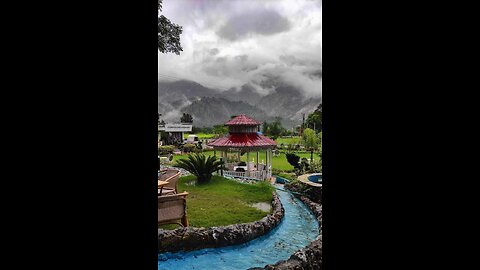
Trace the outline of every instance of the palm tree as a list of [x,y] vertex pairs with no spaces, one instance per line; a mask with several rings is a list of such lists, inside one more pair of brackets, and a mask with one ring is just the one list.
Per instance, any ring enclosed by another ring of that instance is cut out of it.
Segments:
[[197,177],[197,181],[199,184],[208,182],[211,178],[213,173],[219,170],[223,167],[223,161],[217,160],[216,156],[209,156],[207,157],[203,154],[193,154],[188,156],[188,159],[182,159],[178,160],[175,166],[186,170],[193,175]]

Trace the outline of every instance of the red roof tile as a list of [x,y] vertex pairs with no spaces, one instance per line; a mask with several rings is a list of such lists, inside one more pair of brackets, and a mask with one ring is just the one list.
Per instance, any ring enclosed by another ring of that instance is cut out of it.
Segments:
[[260,125],[261,123],[243,114],[241,114],[226,122],[225,125]]
[[217,139],[212,142],[208,143],[209,146],[218,147],[230,147],[234,148],[239,147],[258,147],[275,146],[276,142],[269,138],[259,134],[255,133],[231,133],[231,134]]

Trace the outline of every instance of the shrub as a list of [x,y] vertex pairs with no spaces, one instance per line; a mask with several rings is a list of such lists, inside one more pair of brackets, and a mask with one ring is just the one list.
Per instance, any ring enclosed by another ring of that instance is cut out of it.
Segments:
[[188,152],[186,153],[194,151],[196,149],[196,145],[192,144],[184,144],[182,148],[184,152]]
[[310,165],[310,167],[308,171],[310,173],[321,173],[322,171],[322,164],[321,160],[319,161],[311,162]]
[[215,156],[209,156],[207,157],[203,154],[196,154],[188,155],[188,159],[182,159],[178,160],[175,166],[181,168],[185,169],[193,175],[197,177],[197,181],[199,184],[208,182],[211,178],[213,173],[221,169],[223,165],[223,162],[218,160]]
[[292,153],[286,153],[286,156],[287,160],[291,166],[292,165],[295,168],[299,168],[299,165],[300,157]]
[[174,146],[172,145],[168,145],[164,146],[159,146],[158,153],[159,151],[159,155],[165,155],[172,154],[174,150]]
[[301,172],[302,173],[306,173],[304,172],[308,171],[310,166],[307,158],[301,158],[300,165],[299,163],[299,168]]

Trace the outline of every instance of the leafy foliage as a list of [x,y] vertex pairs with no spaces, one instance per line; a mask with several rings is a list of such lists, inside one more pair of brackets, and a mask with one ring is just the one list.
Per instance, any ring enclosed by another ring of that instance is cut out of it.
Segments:
[[196,145],[192,144],[186,144],[182,146],[183,150],[183,151],[189,153],[187,152],[192,152],[196,147]]
[[166,145],[164,146],[159,146],[158,150],[159,154],[160,155],[164,155],[173,153],[175,147],[172,145]]
[[187,113],[183,113],[182,118],[181,116],[180,122],[185,123],[191,123],[193,122],[193,118],[192,115],[191,115]]
[[306,129],[305,129],[302,137],[303,141],[304,144],[307,149],[310,150],[311,154],[311,160],[313,160],[313,151],[317,149],[319,145],[319,138],[315,133],[315,131],[309,128],[308,128]]
[[310,166],[308,161],[307,158],[301,158],[301,160],[299,166],[298,165],[299,170],[299,174],[303,174],[309,170]]
[[309,115],[308,116],[306,120],[306,127],[313,129],[315,129],[315,131],[321,131],[322,129],[322,104],[319,104],[319,105],[315,111]]
[[300,157],[295,154],[291,153],[286,153],[286,158],[289,164],[293,166],[294,168],[298,169],[299,167],[299,165]]
[[321,158],[319,161],[311,162],[309,168],[308,172],[311,173],[321,173],[322,171],[322,163]]
[[263,123],[262,128],[264,135],[270,136],[273,140],[275,140],[280,136],[285,133],[286,133],[286,130],[282,125],[279,118],[276,118],[274,122],[270,123],[266,122]]
[[223,162],[219,160],[214,156],[209,156],[207,157],[203,154],[193,154],[188,156],[188,159],[181,159],[177,161],[176,167],[182,168],[186,170],[192,174],[197,177],[197,182],[200,184],[209,182],[211,178],[213,173],[221,169],[223,165]]
[[223,135],[227,133],[228,133],[228,127],[227,127],[223,125],[217,125],[213,126],[213,132],[218,135]]
[[159,13],[162,11],[162,0],[158,0],[158,49],[162,53],[172,52],[179,55],[181,50],[182,52],[183,50],[180,43],[180,34],[183,32],[182,27],[176,24],[172,23],[169,19]]

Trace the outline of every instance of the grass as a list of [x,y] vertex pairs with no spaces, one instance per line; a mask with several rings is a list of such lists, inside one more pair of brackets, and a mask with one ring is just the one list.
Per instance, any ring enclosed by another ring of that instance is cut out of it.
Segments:
[[[215,137],[217,135],[215,134],[199,133],[194,134],[197,135],[199,139],[210,139]],[[183,135],[184,139],[187,139],[188,137],[188,135],[195,135],[192,133],[193,134],[184,133]]]
[[[210,182],[202,185],[192,185],[196,180],[194,176],[186,176],[180,178],[178,184],[178,192],[186,191],[190,193],[187,197],[187,214],[190,227],[202,227],[223,226],[232,224],[252,222],[260,219],[270,213],[259,210],[248,205],[250,204],[261,202],[271,203],[273,187],[266,182],[260,182],[256,184],[244,184],[218,176],[213,176]],[[179,226],[174,225],[162,225],[161,228],[168,229],[173,229]]]
[[[274,156],[272,159],[272,169],[287,171],[291,171],[295,169],[290,165],[287,160],[285,154],[281,152],[278,156]],[[310,159],[310,152],[298,152],[294,154],[296,154],[302,158],[304,157]],[[180,159],[184,159],[188,158],[188,154],[184,154],[180,155],[174,155],[173,161]],[[259,153],[259,162],[265,161],[265,157],[266,155],[264,150]],[[250,152],[249,157],[249,161],[253,161],[256,162],[256,152]],[[202,153],[208,156],[209,155],[213,155],[214,151],[207,151]],[[240,157],[242,161],[247,161],[247,153]],[[314,159],[317,160],[319,159],[319,154],[314,152]],[[217,152],[217,156],[219,157],[219,152]],[[232,153],[231,155],[237,155],[233,153]]]
[[295,174],[283,173],[278,173],[277,175],[283,178],[287,179],[291,182],[295,181],[297,180],[297,176]]
[[295,137],[288,138],[284,138],[280,137],[275,140],[279,146],[282,143],[286,145],[287,144],[301,144],[301,137],[297,136],[293,136]]

